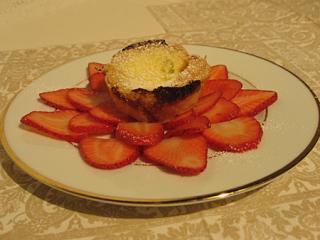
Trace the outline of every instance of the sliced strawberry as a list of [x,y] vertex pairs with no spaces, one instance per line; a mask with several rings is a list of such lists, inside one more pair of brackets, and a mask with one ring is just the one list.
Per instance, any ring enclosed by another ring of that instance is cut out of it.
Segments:
[[104,139],[92,137],[88,137],[81,140],[79,144],[79,149],[82,156],[85,162],[94,167],[104,169],[113,169],[122,167],[127,165],[135,161],[139,157],[139,152],[137,148],[122,142],[116,139]]
[[81,111],[87,111],[103,102],[107,101],[109,98],[108,94],[106,92],[100,93],[92,91],[86,88],[73,88],[75,89],[70,89],[70,91],[68,91],[68,98],[77,109]]
[[60,89],[58,90],[40,93],[39,95],[42,101],[46,104],[57,109],[66,110],[74,110],[76,109],[72,103],[69,100],[67,96],[68,93],[70,89]]
[[221,92],[223,97],[228,100],[232,99],[240,90],[242,87],[242,83],[240,82],[241,81],[228,79],[229,80],[209,80],[205,81],[201,90],[200,94],[200,98],[212,93],[217,92]]
[[104,64],[95,62],[91,62],[89,63],[88,64],[88,69],[87,67],[88,73],[88,75],[89,77],[97,73],[105,73]]
[[209,75],[208,80],[219,79],[228,79],[228,71],[226,66],[224,65],[213,65],[215,66],[211,66],[210,73],[210,77]]
[[91,89],[95,91],[104,91],[106,90],[105,75],[106,75],[105,73],[104,64],[93,62],[92,62],[88,64],[88,77],[90,84]]
[[127,116],[117,110],[114,105],[111,101],[107,101],[93,108],[89,111],[90,115],[96,119],[108,124],[112,124],[115,125],[119,123],[120,122],[124,122],[132,120]]
[[196,115],[200,115],[204,113],[210,109],[214,106],[221,96],[221,93],[219,92],[214,92],[214,93],[207,95],[199,100],[195,107],[193,107],[193,110]]
[[166,137],[179,136],[189,136],[197,134],[202,132],[206,129],[210,127],[210,121],[207,117],[203,116],[199,116],[197,117],[196,117],[192,120],[191,121],[176,127],[177,128],[172,129],[167,131],[165,135]]
[[99,121],[95,119],[88,113],[81,113],[72,118],[69,123],[69,127],[72,131],[77,132],[83,132],[89,134],[108,134],[113,132],[114,128],[114,126],[110,124],[106,124]]
[[203,114],[203,116],[207,117],[210,121],[212,123],[216,123],[230,120],[238,116],[240,110],[238,106],[232,102],[227,100],[223,98],[220,98],[213,108]]
[[203,135],[207,140],[210,146],[214,149],[219,151],[242,152],[252,149],[256,148],[260,141],[262,136],[262,129],[259,122],[255,118],[251,117],[240,117],[229,121],[213,124],[212,123],[211,128],[207,129],[203,132]]
[[136,145],[147,146],[154,145],[161,141],[163,138],[164,134],[164,130],[162,124],[158,123],[136,122],[122,122],[117,125],[116,132],[116,137],[121,140],[129,144]]
[[106,91],[107,88],[105,80],[105,73],[100,73],[100,72],[89,76],[89,80],[91,89],[95,91],[100,91],[98,92]]
[[149,161],[160,165],[168,169],[181,174],[186,175],[195,175],[201,172],[206,168],[207,164],[207,152],[208,150],[206,140],[200,135],[190,137],[178,137],[166,138],[156,145],[149,147],[144,148],[144,155]]
[[188,122],[194,119],[195,115],[193,111],[194,110],[189,110],[182,114],[167,122],[166,122],[163,124],[165,129],[172,129],[183,124]]
[[77,142],[81,139],[87,134],[74,132],[69,129],[69,121],[74,117],[80,113],[76,111],[66,110],[63,111],[48,112],[38,111],[34,111],[26,115],[21,118],[21,123],[32,127],[38,130],[47,135],[60,139],[73,142]]
[[277,98],[277,93],[273,91],[259,90],[241,90],[232,100],[232,102],[238,105],[240,109],[240,115],[243,116],[254,116],[264,110],[276,101],[278,97]]

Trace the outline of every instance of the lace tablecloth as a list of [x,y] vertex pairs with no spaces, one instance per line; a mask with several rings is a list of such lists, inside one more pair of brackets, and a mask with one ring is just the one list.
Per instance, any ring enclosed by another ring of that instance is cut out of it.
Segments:
[[[72,1],[0,0],[0,107],[2,112],[16,94],[41,75],[58,66],[78,58],[106,50],[120,48],[133,42],[154,37],[164,38],[172,42],[187,44],[199,44],[231,48],[261,56],[282,65],[303,79],[319,97],[320,89],[320,2],[315,0],[242,0],[238,1],[228,0],[168,1],[163,2],[130,0],[113,2],[105,1]],[[57,191],[35,180],[16,167],[0,145],[0,239],[37,239],[126,240],[143,239],[147,240],[224,239],[320,239],[320,147],[318,143],[304,160],[295,167],[265,187],[252,193],[221,201],[188,206],[155,208],[116,206],[77,198]]]

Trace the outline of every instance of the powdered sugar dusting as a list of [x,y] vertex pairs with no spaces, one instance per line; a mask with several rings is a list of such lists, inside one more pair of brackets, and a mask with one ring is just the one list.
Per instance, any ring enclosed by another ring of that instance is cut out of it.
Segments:
[[145,89],[150,91],[160,86],[167,87],[179,87],[184,86],[189,82],[193,80],[203,80],[208,76],[209,70],[209,66],[205,59],[198,56],[189,55],[185,49],[180,45],[174,45],[170,46],[157,44],[155,45],[146,45],[136,48],[118,52],[112,59],[110,64],[107,64],[106,69],[108,77],[107,81],[111,86],[116,86],[125,91],[130,91],[139,88]]

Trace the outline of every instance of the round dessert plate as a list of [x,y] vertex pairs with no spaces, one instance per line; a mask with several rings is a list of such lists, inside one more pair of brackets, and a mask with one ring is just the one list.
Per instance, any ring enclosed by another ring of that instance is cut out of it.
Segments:
[[168,172],[156,166],[146,164],[140,160],[133,164],[116,170],[100,170],[87,165],[82,159],[77,148],[68,142],[56,140],[25,129],[20,123],[20,118],[33,110],[48,111],[54,110],[39,101],[38,94],[42,92],[85,85],[87,83],[86,69],[88,62],[98,62],[107,63],[117,50],[109,51],[81,58],[58,67],[43,75],[33,82],[15,97],[5,112],[2,124],[2,142],[7,152],[14,162],[24,171],[41,182],[59,190],[85,198],[117,204],[141,206],[169,206],[198,203],[217,200],[253,190],[268,183],[291,168],[305,157],[312,149],[319,137],[319,104],[315,96],[305,83],[291,72],[265,59],[234,50],[196,45],[185,45],[190,54],[206,56],[210,65],[223,64],[227,66],[233,78],[241,80],[246,88],[253,88],[276,91],[279,99],[266,111],[256,117],[262,122],[264,133],[260,144],[257,149],[242,153],[219,153],[209,150],[208,165],[204,172],[196,176],[182,176]]

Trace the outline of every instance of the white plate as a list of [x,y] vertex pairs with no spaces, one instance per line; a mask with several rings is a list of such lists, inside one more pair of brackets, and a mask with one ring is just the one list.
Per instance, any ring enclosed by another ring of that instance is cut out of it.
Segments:
[[[27,113],[34,110],[52,110],[38,101],[38,93],[63,88],[69,88],[85,81],[87,63],[92,61],[101,62],[108,62],[115,51],[101,53],[82,58],[59,67],[45,74],[31,84],[16,96],[8,108],[3,121],[3,144],[14,162],[26,172],[43,183],[63,191],[82,197],[119,204],[142,206],[154,206],[192,204],[224,198],[255,189],[269,182],[295,165],[312,149],[319,136],[319,110],[318,103],[314,95],[310,90],[298,77],[281,67],[271,62],[255,56],[233,50],[203,46],[187,45],[189,53],[206,56],[210,64],[225,64],[232,73],[242,79],[247,80],[257,88],[277,91],[279,98],[260,119],[267,115],[267,119],[264,123],[264,134],[258,149],[242,153],[228,153],[217,155],[212,151],[208,151],[210,156],[216,155],[209,159],[207,169],[198,176],[187,177],[168,173],[155,166],[146,166],[135,164],[116,170],[101,170],[90,167],[82,160],[76,148],[69,143],[45,137],[23,129],[19,122],[20,118]],[[249,82],[244,82],[246,86],[250,86]]]

